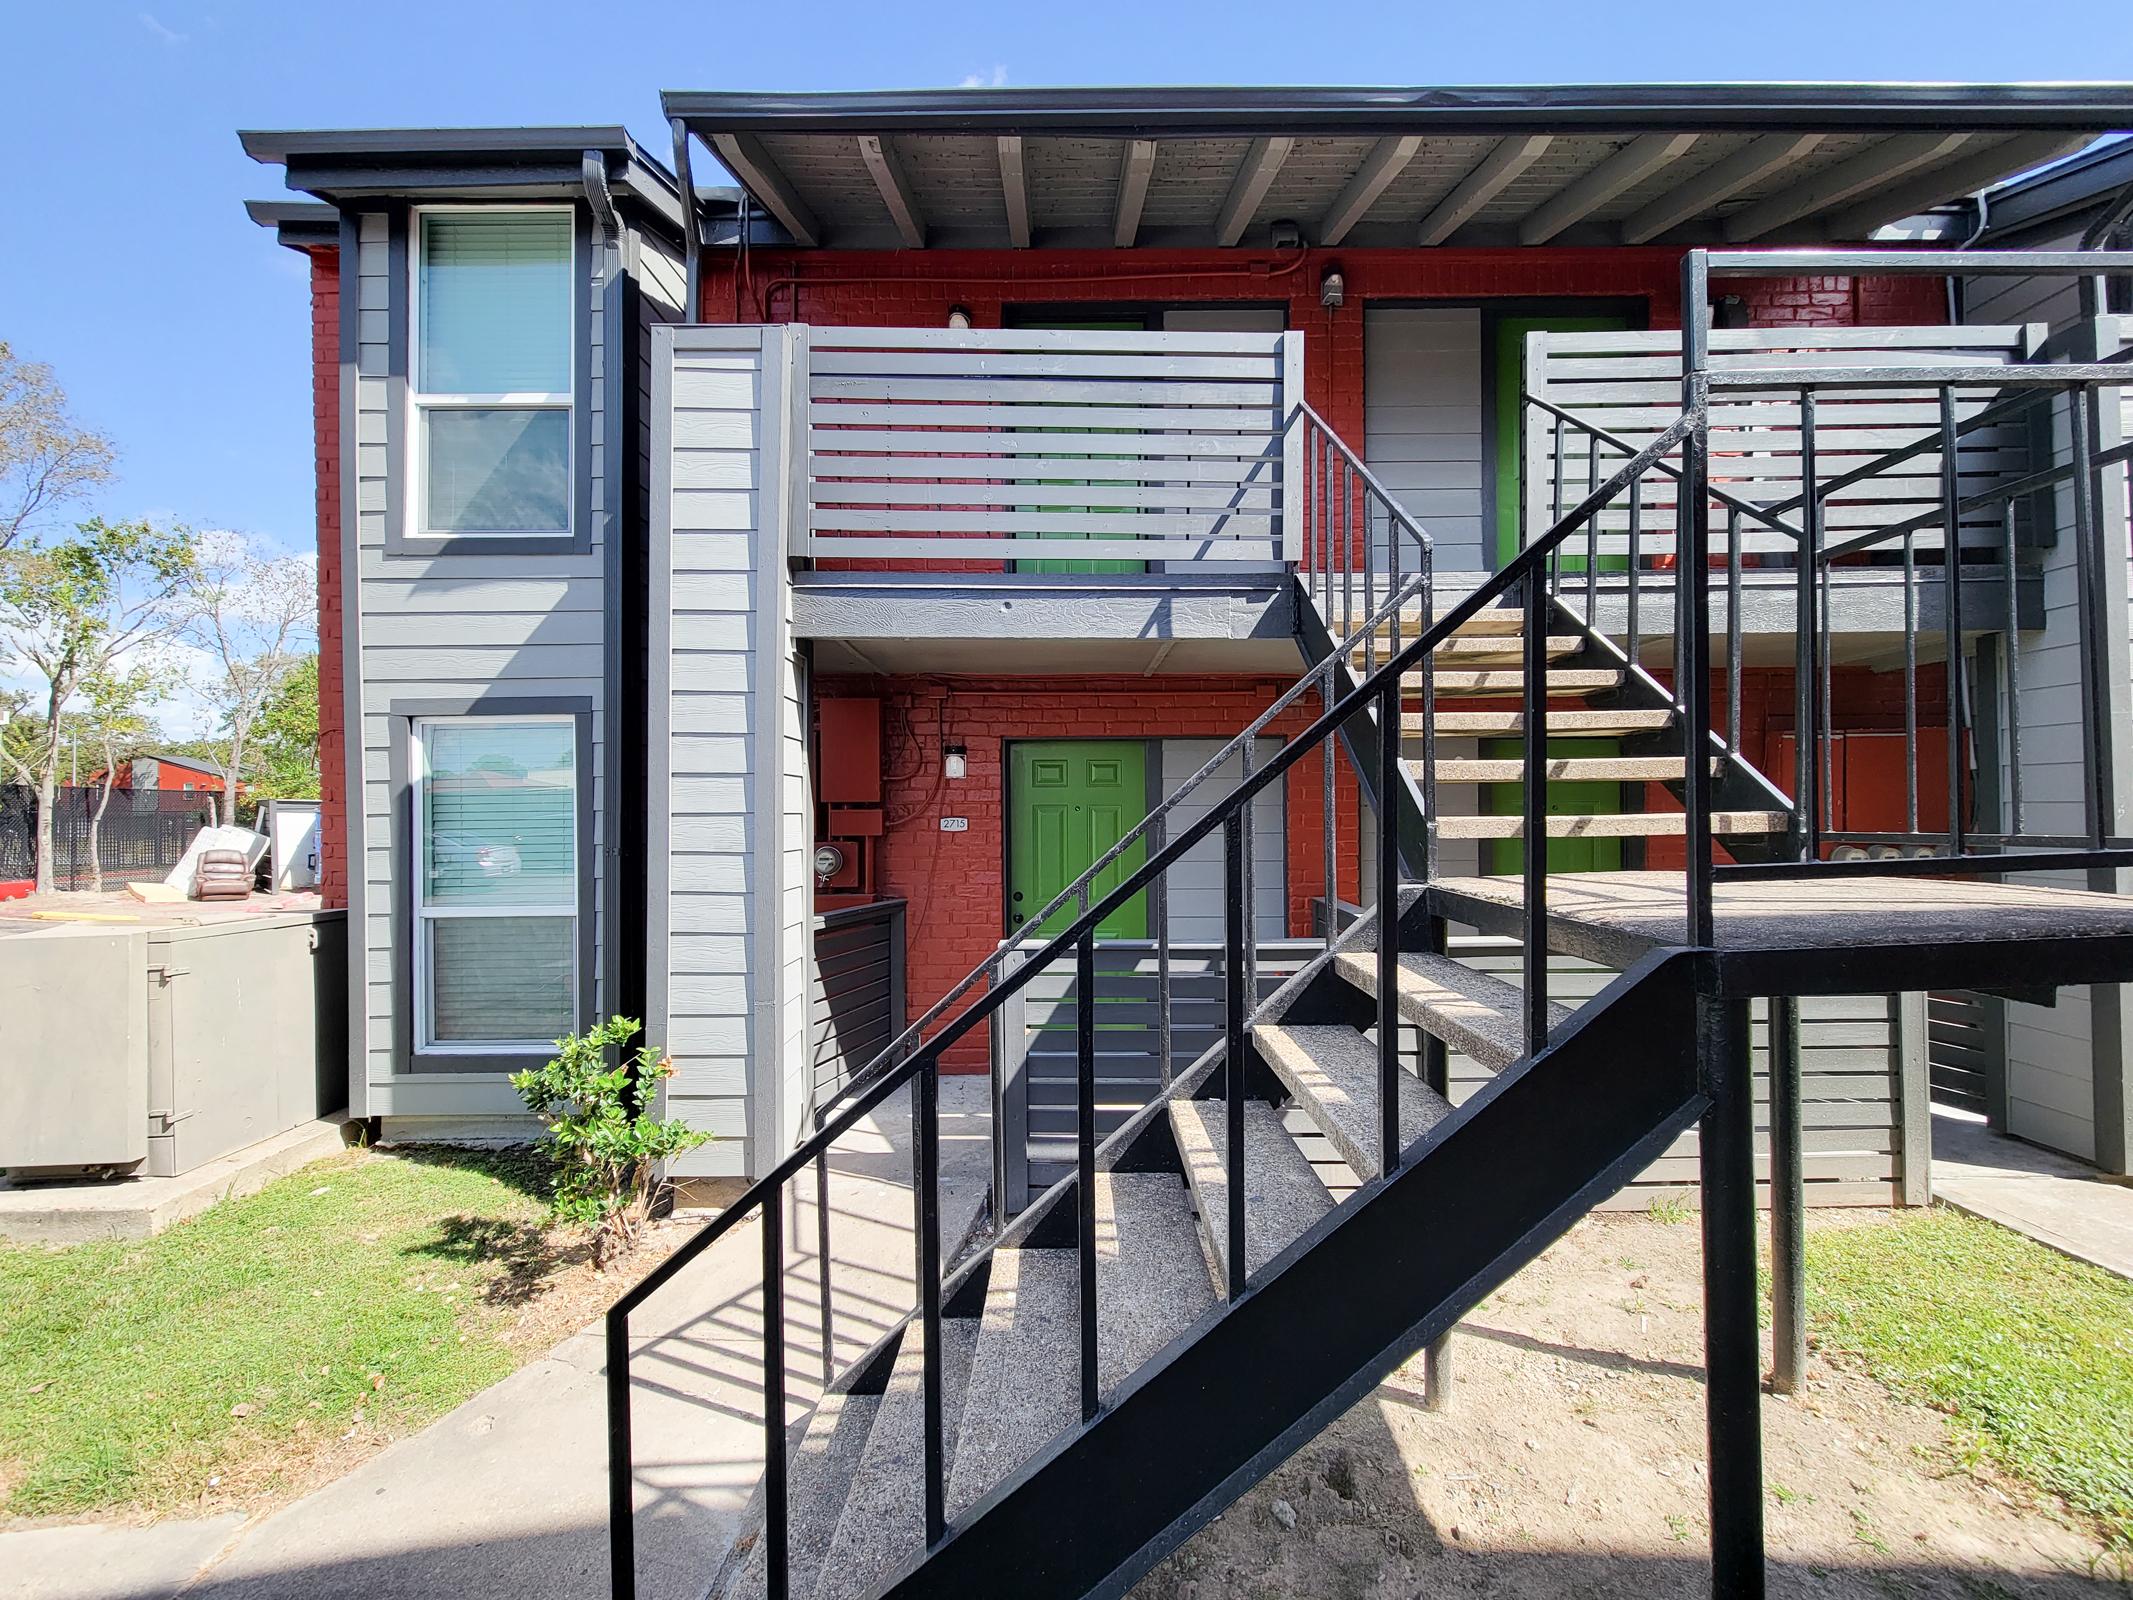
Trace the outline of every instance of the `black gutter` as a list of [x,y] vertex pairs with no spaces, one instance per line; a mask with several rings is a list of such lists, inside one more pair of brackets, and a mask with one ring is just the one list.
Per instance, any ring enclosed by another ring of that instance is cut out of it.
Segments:
[[685,119],[694,132],[845,133],[854,131],[1081,133],[1116,136],[1234,136],[1272,131],[1362,136],[1439,131],[1447,133],[1600,133],[1631,128],[1654,131],[1995,131],[2133,127],[2133,83],[2082,84],[1726,84],[1373,88],[1202,87],[920,90],[843,93],[744,93],[667,91],[660,97],[667,117]]

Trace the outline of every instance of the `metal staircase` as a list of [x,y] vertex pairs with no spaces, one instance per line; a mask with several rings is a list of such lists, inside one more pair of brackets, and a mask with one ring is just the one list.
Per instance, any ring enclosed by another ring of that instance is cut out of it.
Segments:
[[[1753,1116],[1744,997],[1879,987],[1919,966],[1911,950],[1820,971],[1814,930],[1754,966],[1730,964],[1715,927],[1719,877],[1827,879],[1834,865],[1802,853],[1802,808],[1740,757],[1737,727],[1714,727],[1712,678],[1740,672],[1736,605],[1716,675],[1708,591],[1732,577],[1710,567],[1706,357],[1698,314],[1683,342],[1683,410],[1456,604],[1438,607],[1429,539],[1330,431],[1298,407],[1304,531],[1300,641],[1310,667],[1287,694],[1027,925],[1058,930],[979,966],[864,1070],[811,1136],[619,1302],[607,1324],[614,1595],[634,1597],[629,1312],[740,1222],[761,1220],[766,1471],[758,1520],[720,1574],[719,1591],[741,1599],[1118,1595],[1700,1120],[1715,1593],[1762,1593]],[[919,1303],[795,1428],[785,1426],[783,1191],[892,1094],[911,1095]],[[965,1261],[943,1271],[936,1096],[942,1054],[1055,964],[1075,970],[1079,1098],[1074,1168]],[[1100,1145],[1095,1135],[1096,928],[1218,833],[1226,870],[1223,1038]],[[1446,880],[1437,861],[1444,839],[1573,835],[1605,826],[1686,841],[1675,915],[1609,935],[1616,981],[1574,1013],[1549,1000],[1547,953],[1559,930],[1543,850],[1527,849],[1517,879]],[[1340,840],[1326,806],[1325,881],[1368,842],[1370,911],[1327,935],[1319,956],[1259,1002],[1246,923],[1249,807],[1268,784],[1315,773],[1330,793],[1344,761],[1365,793],[1368,840]],[[1564,553],[1660,472],[1680,488],[1670,682],[1642,665],[1635,622],[1625,644],[1594,625],[1595,560],[1566,575]],[[1550,817],[1548,782],[1582,778],[1669,785],[1682,811]],[[1517,986],[1447,957],[1446,921],[1483,919],[1525,947]],[[1521,782],[1518,813],[1455,820],[1438,803],[1448,785]],[[1279,1113],[1287,1109],[1324,1136],[1355,1182],[1336,1199]],[[1274,715],[1315,694],[1320,715],[1253,771],[1253,738]],[[2133,967],[2133,931],[2060,945],[2056,960]],[[1619,735],[1620,756],[1554,759],[1533,732]],[[1188,821],[1178,802],[1227,762],[1245,768],[1235,790]],[[1494,1075],[1457,1107],[1447,1097],[1446,1052],[1467,1054]],[[1518,758],[1443,758],[1439,739],[1472,736],[1521,740]],[[1975,983],[1994,953],[1980,942],[1941,981]],[[1690,253],[1683,303],[1705,307],[1707,257]],[[2133,846],[2096,835],[2091,856],[2133,862]],[[1102,891],[1096,880],[1130,849],[1146,856]],[[1963,872],[2007,869],[1951,847]],[[1828,566],[1801,560],[1803,594]]]

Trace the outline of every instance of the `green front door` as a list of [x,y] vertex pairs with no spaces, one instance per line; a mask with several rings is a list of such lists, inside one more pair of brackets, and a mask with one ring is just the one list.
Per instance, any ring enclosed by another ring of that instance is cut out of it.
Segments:
[[[1547,785],[1546,810],[1547,815],[1610,815],[1621,811],[1621,784],[1612,780],[1553,781]],[[1620,870],[1622,863],[1622,841],[1617,838],[1550,838],[1546,860],[1550,873]],[[1553,738],[1548,741],[1548,755],[1554,759],[1618,755],[1618,741],[1606,739]],[[1513,874],[1523,871],[1523,840],[1501,839],[1492,841],[1491,872]],[[1520,815],[1523,810],[1523,784],[1490,784],[1490,811],[1496,815]],[[1482,755],[1495,759],[1516,759],[1524,754],[1521,740],[1485,742]]]
[[[1146,570],[1144,562],[1108,559],[1104,560],[1026,560],[1015,563],[1018,571],[1043,573],[1108,574],[1137,573]],[[1051,321],[1018,325],[1061,331],[1145,331],[1147,325],[1145,317],[1107,320]],[[1135,515],[1131,507],[1088,506],[1032,507],[1037,511],[1112,513],[1123,519]],[[1040,480],[1048,486],[1099,486],[1104,480],[1098,478],[1063,475],[1059,478]],[[1055,533],[1043,537],[1064,540],[1088,539],[1096,536],[1083,533]],[[1060,461],[1102,461],[1101,457],[1061,455]],[[1130,527],[1123,526],[1105,537],[1131,537]],[[1052,432],[1100,431],[1048,428],[1035,431]]]
[[[1148,813],[1146,742],[1076,740],[1011,743],[1008,762],[1009,932],[1027,932],[1025,924]],[[1145,894],[1136,895],[1098,926],[1100,939],[1144,939],[1148,930]],[[1092,903],[1146,861],[1145,841],[1137,841],[1091,885]],[[1053,918],[1046,932],[1057,934],[1072,919],[1070,912]]]
[[[1493,394],[1492,419],[1497,566],[1508,565],[1520,548],[1520,505],[1524,355],[1525,335],[1534,332],[1614,331],[1633,326],[1625,316],[1518,316],[1491,318]],[[1584,556],[1569,553],[1579,542],[1573,538],[1563,552],[1562,570],[1583,572]],[[1601,570],[1620,570],[1627,564],[1620,558],[1602,557]]]

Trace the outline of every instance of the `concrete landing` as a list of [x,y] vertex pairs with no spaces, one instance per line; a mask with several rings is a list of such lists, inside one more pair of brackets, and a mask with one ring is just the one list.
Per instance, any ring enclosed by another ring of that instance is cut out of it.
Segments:
[[35,1182],[16,1185],[0,1179],[0,1236],[19,1243],[66,1244],[149,1237],[201,1213],[223,1198],[253,1194],[273,1180],[345,1148],[346,1120],[338,1116],[304,1124],[175,1177],[136,1177],[90,1182]]
[[1981,1121],[1935,1107],[1932,1118],[1934,1198],[1958,1210],[2001,1224],[2077,1259],[2133,1281],[2133,1187],[2112,1182],[2076,1160],[1994,1132]]

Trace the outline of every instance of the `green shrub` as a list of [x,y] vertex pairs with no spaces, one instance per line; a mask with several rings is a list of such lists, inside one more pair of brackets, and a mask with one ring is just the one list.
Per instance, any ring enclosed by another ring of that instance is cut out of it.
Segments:
[[[658,1164],[706,1142],[711,1136],[677,1120],[657,1120],[649,1110],[658,1081],[673,1074],[672,1062],[648,1044],[637,1047],[633,1059],[622,1050],[642,1027],[637,1020],[617,1016],[581,1035],[556,1040],[558,1055],[542,1067],[512,1074],[511,1083],[547,1130],[540,1145],[553,1167],[552,1218],[591,1230],[594,1263],[603,1270],[633,1248],[660,1190],[654,1175]],[[617,1051],[616,1065],[608,1065],[609,1049]]]

